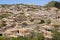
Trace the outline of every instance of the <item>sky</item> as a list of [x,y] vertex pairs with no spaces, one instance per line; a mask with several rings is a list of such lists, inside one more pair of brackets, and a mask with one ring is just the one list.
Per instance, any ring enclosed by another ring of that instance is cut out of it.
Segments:
[[26,4],[30,4],[41,5],[43,6],[44,5],[51,1],[52,0],[0,0],[0,4],[21,4],[19,3]]

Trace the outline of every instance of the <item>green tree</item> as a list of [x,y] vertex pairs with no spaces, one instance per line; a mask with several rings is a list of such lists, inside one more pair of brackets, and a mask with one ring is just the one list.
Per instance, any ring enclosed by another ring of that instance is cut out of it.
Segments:
[[45,5],[46,8],[55,7],[60,9],[60,2],[54,1],[54,0]]

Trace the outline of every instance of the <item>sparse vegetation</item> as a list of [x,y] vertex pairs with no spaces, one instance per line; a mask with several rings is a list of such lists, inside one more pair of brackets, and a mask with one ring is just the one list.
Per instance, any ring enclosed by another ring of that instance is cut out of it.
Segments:
[[6,37],[0,36],[0,40],[7,40]]
[[47,19],[46,22],[48,24],[52,23],[51,22],[51,19]]
[[43,19],[38,23],[41,24],[45,23],[45,21]]
[[0,14],[0,19],[5,18],[6,18],[10,15],[7,13],[5,14]]
[[38,33],[33,39],[34,40],[44,40],[44,38],[43,34],[39,33],[41,34]]
[[16,38],[12,37],[13,38],[7,38],[0,36],[0,40],[44,40],[44,36],[42,34],[38,34],[32,38],[30,37],[26,37],[20,36]]
[[22,27],[28,27],[28,25],[25,21],[23,24],[22,22]]
[[6,26],[6,21],[1,21],[0,24],[0,28]]
[[51,40],[60,40],[60,32],[58,32],[58,31],[55,27],[52,32],[53,34],[53,39]]

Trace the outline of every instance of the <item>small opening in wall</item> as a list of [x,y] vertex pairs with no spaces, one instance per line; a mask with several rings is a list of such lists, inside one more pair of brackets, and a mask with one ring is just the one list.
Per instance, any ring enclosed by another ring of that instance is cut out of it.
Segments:
[[0,34],[1,37],[3,35],[1,34]]
[[17,33],[19,33],[19,30],[17,30]]
[[58,18],[60,18],[59,15]]

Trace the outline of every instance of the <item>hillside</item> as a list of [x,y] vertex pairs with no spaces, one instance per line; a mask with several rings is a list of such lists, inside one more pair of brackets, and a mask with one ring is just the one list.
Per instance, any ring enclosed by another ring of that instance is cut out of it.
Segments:
[[[12,5],[0,5],[0,36],[9,37],[13,37],[24,36],[28,36],[26,37],[31,36],[35,37],[31,34],[34,33],[32,34],[37,33],[35,35],[39,33],[43,33],[41,34],[46,38],[53,38],[52,35],[53,33],[52,32],[55,27],[59,29],[57,30],[60,31],[60,9],[59,9],[55,7],[50,7],[50,9],[45,8],[45,7],[34,5],[18,4],[14,4]],[[60,34],[59,33],[59,35],[60,35]]]

